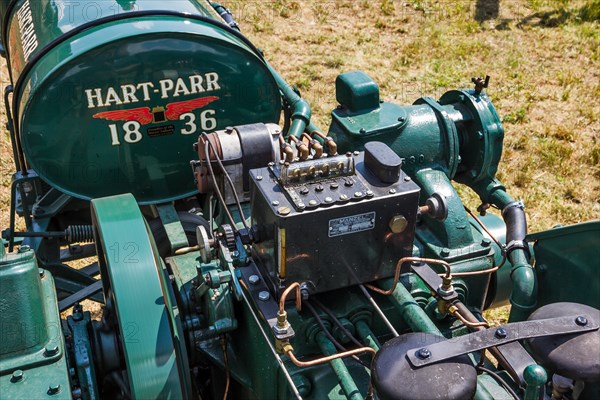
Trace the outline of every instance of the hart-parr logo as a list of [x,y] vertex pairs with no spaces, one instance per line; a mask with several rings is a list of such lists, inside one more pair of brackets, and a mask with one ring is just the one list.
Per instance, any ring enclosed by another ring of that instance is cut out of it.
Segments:
[[[196,111],[219,99],[217,96],[205,96],[183,101],[173,102],[163,105],[156,105],[152,107],[140,107],[105,111],[94,114],[93,118],[115,121],[125,121],[120,126],[113,124],[108,125],[112,145],[117,146],[121,144],[121,136],[126,143],[132,144],[140,142],[143,136],[140,130],[143,125],[158,124],[162,125],[149,127],[146,132],[149,137],[169,135],[175,132],[174,124],[163,125],[171,121],[184,121],[184,126],[179,133],[183,135],[190,135],[198,131],[198,124],[203,131],[209,131],[215,129],[217,125],[215,110],[210,109],[204,110],[197,115]],[[88,102],[88,108],[106,107],[116,105],[132,104],[142,101],[151,101],[151,93],[159,94],[161,99],[173,98],[215,91],[220,89],[218,73],[208,73],[204,75],[191,75],[185,81],[182,77],[175,80],[168,79],[160,80],[156,85],[151,82],[144,82],[136,85],[130,84],[121,85],[118,89],[110,87],[104,91],[98,88],[85,90]]]

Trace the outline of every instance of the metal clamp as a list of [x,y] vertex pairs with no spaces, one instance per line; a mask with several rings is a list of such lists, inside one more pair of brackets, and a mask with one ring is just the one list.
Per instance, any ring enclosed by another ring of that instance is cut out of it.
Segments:
[[529,338],[588,332],[598,330],[600,324],[586,315],[575,315],[571,316],[506,324],[496,328],[479,331],[457,338],[442,340],[425,348],[416,348],[407,351],[406,356],[410,363],[415,367],[421,367],[444,360],[487,348]]

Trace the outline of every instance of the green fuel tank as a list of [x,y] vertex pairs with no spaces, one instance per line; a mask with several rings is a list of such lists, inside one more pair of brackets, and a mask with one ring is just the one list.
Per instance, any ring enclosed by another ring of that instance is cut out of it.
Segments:
[[2,24],[2,41],[6,48],[11,79],[14,86],[12,114],[16,131],[28,165],[56,189],[78,198],[89,199],[122,193],[132,193],[140,204],[152,204],[184,198],[197,192],[186,162],[194,158],[193,144],[201,133],[231,126],[260,122],[278,122],[281,109],[279,90],[259,51],[234,29],[224,23],[209,2],[201,0],[180,0],[170,1],[144,0],[77,2],[66,0],[0,0]]

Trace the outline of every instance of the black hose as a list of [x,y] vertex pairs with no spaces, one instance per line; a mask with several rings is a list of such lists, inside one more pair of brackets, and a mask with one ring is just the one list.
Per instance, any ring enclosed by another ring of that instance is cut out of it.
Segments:
[[[309,302],[304,302],[304,303],[314,317],[317,323],[322,330],[324,334],[332,343],[339,351],[344,352],[348,350],[337,341],[325,326],[323,321],[314,308]],[[366,368],[370,369],[370,366],[355,355],[350,357]]]
[[506,240],[508,244],[514,241],[519,242],[523,242],[527,234],[527,222],[522,202],[512,202],[502,211],[502,215],[507,227],[507,231]]
[[318,300],[314,298],[310,300],[313,302],[326,313],[344,334],[349,337],[352,342],[359,347],[361,347],[364,345],[356,339],[348,329],[344,327],[340,320],[335,316],[331,310],[324,305]]

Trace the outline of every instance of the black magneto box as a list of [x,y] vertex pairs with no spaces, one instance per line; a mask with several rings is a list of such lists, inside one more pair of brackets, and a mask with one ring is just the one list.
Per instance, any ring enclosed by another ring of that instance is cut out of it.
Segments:
[[294,282],[302,283],[313,293],[323,292],[393,276],[397,262],[402,257],[412,255],[416,221],[419,204],[419,188],[401,169],[401,160],[383,143],[366,146],[365,152],[355,152],[344,155],[290,163],[271,163],[268,167],[250,170],[252,190],[251,205],[252,225],[257,228],[258,238],[252,249],[253,256],[263,273],[268,275],[276,292]]

